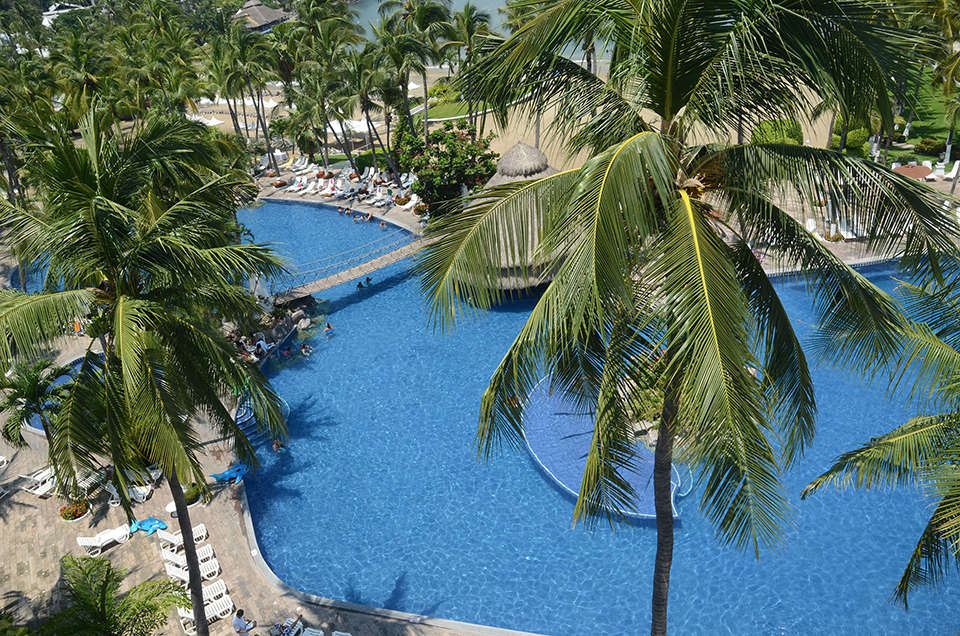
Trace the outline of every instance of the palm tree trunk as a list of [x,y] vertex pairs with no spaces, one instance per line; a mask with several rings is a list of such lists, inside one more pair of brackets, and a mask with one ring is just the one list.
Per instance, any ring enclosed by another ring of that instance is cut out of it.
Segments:
[[423,117],[424,139],[425,148],[429,148],[428,129],[429,126],[428,121],[428,100],[427,77],[426,69],[424,68],[421,72],[421,77],[423,84],[424,103],[423,108]]
[[656,446],[653,476],[657,532],[657,549],[655,558],[653,582],[651,636],[665,636],[667,632],[667,617],[668,597],[674,540],[674,522],[671,498],[671,481],[672,455],[675,435],[677,407],[675,401],[676,392],[669,385],[666,390]]
[[953,140],[954,138],[956,121],[951,119],[951,123],[946,144],[945,152],[943,161],[946,163],[950,161],[952,152]]
[[[387,160],[387,165],[390,166],[390,170],[393,174],[393,178],[396,180],[398,189],[400,186],[400,172],[397,168],[397,165],[390,154],[390,150],[384,150],[383,155]],[[381,148],[383,148],[383,141],[380,140],[380,134],[374,126],[372,121],[370,121],[370,113],[366,111],[367,119],[367,124],[376,136]],[[377,164],[377,154],[374,150],[373,157],[373,166],[375,171],[379,172],[380,168]],[[386,132],[390,133],[389,125]]]
[[225,98],[228,110],[235,132],[239,134],[239,122],[237,114],[235,108],[232,106],[229,98]]
[[246,139],[249,139],[248,128],[248,123],[246,107],[245,101],[241,89],[240,94],[240,100],[242,109],[243,123],[244,135]]
[[403,73],[402,92],[403,102],[408,125],[411,134],[415,134],[415,128],[410,107],[409,98],[409,73]]
[[167,477],[177,514],[177,518],[182,535],[184,553],[187,563],[187,569],[189,573],[189,589],[194,615],[194,622],[197,636],[209,636],[207,620],[203,611],[204,605],[202,591],[202,583],[194,538],[188,510],[183,491],[176,475],[172,474]]
[[323,144],[321,150],[321,159],[323,166],[324,172],[328,171],[329,167],[329,163],[327,150],[325,136],[325,132],[323,135],[323,141],[321,141],[321,133],[314,125],[313,130],[314,137]]
[[828,128],[826,148],[829,149],[832,147],[832,139],[833,131],[837,115],[836,111],[833,111]]
[[248,74],[247,79],[247,85],[252,97],[259,127],[263,130],[264,134],[267,157],[268,163],[268,167],[272,165],[275,171],[277,168],[274,161],[272,149],[267,129],[266,120],[261,108],[258,103],[257,95],[254,91]]
[[378,166],[378,160],[376,148],[376,143],[374,140],[374,129],[369,114],[368,110],[365,106],[362,110],[368,129],[368,139],[369,139],[374,168]]

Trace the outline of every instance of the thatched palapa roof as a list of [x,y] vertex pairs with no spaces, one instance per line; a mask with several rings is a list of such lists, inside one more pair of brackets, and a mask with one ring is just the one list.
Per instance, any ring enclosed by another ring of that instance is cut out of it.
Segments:
[[266,6],[259,0],[246,0],[242,8],[235,15],[233,18],[243,20],[246,25],[249,29],[255,30],[263,32],[269,31],[273,27],[293,17],[288,13],[280,9],[276,9]]
[[556,174],[557,170],[549,166],[545,155],[537,149],[521,142],[509,149],[499,160],[497,171],[486,184],[487,188],[522,180],[537,179]]

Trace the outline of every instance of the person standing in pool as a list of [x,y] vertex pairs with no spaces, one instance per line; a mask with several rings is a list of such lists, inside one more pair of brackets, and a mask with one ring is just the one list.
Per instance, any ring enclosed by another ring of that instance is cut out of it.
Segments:
[[332,323],[326,322],[325,329],[324,327],[323,333],[328,337],[333,334],[334,329],[331,324]]

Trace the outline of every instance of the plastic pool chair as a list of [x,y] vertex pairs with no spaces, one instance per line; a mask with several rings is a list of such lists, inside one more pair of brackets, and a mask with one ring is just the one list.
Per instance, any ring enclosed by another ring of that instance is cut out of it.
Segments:
[[221,578],[212,583],[202,587],[202,595],[204,603],[208,604],[225,596],[227,592],[226,584]]
[[78,545],[83,548],[87,555],[91,557],[96,557],[100,555],[104,547],[112,543],[122,544],[130,538],[129,526],[125,524],[116,528],[102,531],[92,538],[86,537],[77,537]]
[[[183,546],[183,540],[182,533],[171,533],[164,530],[157,530],[156,535],[161,542],[161,546],[171,551],[176,552]],[[201,543],[207,539],[208,534],[204,524],[201,523],[193,527],[192,532],[195,543]]]
[[[226,618],[233,613],[234,605],[229,596],[225,594],[224,596],[210,603],[204,605],[203,610],[208,622]],[[196,634],[196,629],[193,623],[193,610],[179,607],[177,609],[182,629],[186,634],[191,635]]]
[[[168,575],[174,580],[189,581],[189,577],[186,566],[186,559],[181,555],[164,550],[162,550],[164,565]],[[212,547],[208,545],[197,551],[198,557],[201,561],[199,565],[202,578],[209,580],[216,578],[220,571],[219,563],[216,558],[208,557],[205,548],[210,548],[210,554],[212,554]],[[206,559],[199,557],[202,551]],[[185,579],[181,577],[181,574],[185,575]],[[174,562],[172,558],[178,559]]]
[[960,160],[959,160],[955,162],[954,161],[954,165],[951,171],[943,176],[943,179],[951,181],[957,178],[958,172],[960,169]]
[[[187,563],[185,555],[180,553],[171,551],[166,548],[162,547],[161,552],[162,558],[166,561],[174,564],[185,569],[187,568]],[[205,562],[214,560],[215,557],[212,545],[207,544],[195,550],[198,560],[202,565]]]

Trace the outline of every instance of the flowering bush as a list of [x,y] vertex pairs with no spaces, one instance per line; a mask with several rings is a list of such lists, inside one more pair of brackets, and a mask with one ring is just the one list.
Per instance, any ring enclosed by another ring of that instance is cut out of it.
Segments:
[[410,196],[399,196],[395,197],[394,202],[397,205],[401,205],[401,206],[409,202],[410,198]]
[[66,505],[60,508],[59,513],[63,519],[68,521],[78,519],[87,513],[89,509],[89,503],[86,501],[78,501]]
[[430,207],[425,203],[421,202],[414,206],[413,210],[414,214],[419,216],[427,213]]
[[403,131],[396,148],[399,163],[405,171],[415,173],[418,179],[410,187],[428,204],[456,200],[461,194],[462,185],[469,191],[479,190],[495,172],[498,155],[489,150],[493,135],[478,137],[475,128],[461,120],[456,123],[446,121],[441,129],[432,131],[428,134],[429,146],[425,148],[422,137]]

